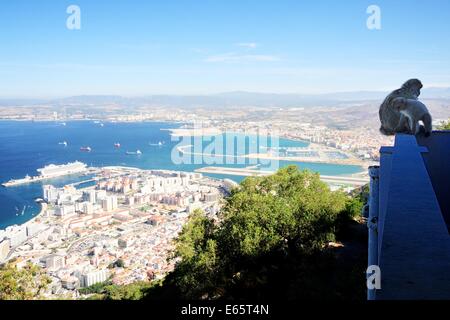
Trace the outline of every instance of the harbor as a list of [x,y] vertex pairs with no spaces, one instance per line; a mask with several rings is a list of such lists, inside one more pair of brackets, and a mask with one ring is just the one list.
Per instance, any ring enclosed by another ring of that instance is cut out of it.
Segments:
[[76,161],[75,162],[69,163],[62,165],[57,165],[51,164],[42,168],[36,170],[41,174],[38,176],[30,176],[28,175],[21,179],[13,179],[9,181],[1,184],[5,187],[10,187],[25,184],[32,183],[54,178],[65,176],[73,174],[84,173],[92,173],[92,169],[89,169],[86,164]]
[[[17,224],[23,224],[40,212],[40,206],[35,203],[34,199],[42,196],[41,184],[53,184],[57,186],[72,185],[78,188],[98,182],[92,180],[95,175],[93,167],[102,168],[113,166],[129,168],[179,170],[190,172],[205,166],[219,166],[215,164],[209,164],[200,165],[188,162],[175,165],[171,160],[172,153],[185,146],[176,141],[171,141],[170,131],[165,130],[180,124],[144,123],[115,123],[106,125],[102,128],[89,121],[72,121],[63,126],[59,123],[29,122],[4,122],[0,130],[0,135],[6,136],[10,132],[24,129],[24,134],[10,138],[1,140],[3,146],[10,148],[15,151],[2,153],[2,166],[0,166],[0,182],[5,187],[0,187],[0,202],[2,206],[2,214],[0,218],[0,229]],[[349,176],[361,172],[361,167],[333,164],[302,162],[297,164],[303,169],[307,169],[327,176]],[[86,170],[79,173],[58,175],[49,177],[39,177],[40,173],[35,170],[52,163],[58,165],[70,163],[75,161],[79,161],[87,165]],[[304,146],[304,144],[280,138],[279,148],[287,147],[292,148]],[[217,175],[211,174],[210,176],[221,179],[227,178],[239,182],[242,177],[237,175]],[[80,146],[90,146],[93,152],[80,152]],[[125,151],[135,151],[140,150],[142,155],[127,155]],[[28,174],[39,178],[29,180],[19,181]],[[186,147],[184,152],[197,152],[192,146]],[[245,159],[246,164],[250,165],[256,161]],[[280,167],[290,164],[280,161]],[[77,136],[83,131],[83,140]],[[26,204],[24,215],[20,214]],[[67,141],[67,146],[58,143]],[[11,183],[10,179],[19,180]],[[242,159],[234,158],[235,162]],[[120,148],[114,145],[120,143]],[[20,158],[14,153],[20,153]],[[186,144],[194,144],[194,141]],[[192,155],[191,160],[195,160]]]

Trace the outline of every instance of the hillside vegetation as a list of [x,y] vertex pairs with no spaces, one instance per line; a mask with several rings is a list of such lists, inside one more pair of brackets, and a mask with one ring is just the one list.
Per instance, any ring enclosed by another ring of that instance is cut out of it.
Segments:
[[[332,192],[327,185],[319,179],[319,175],[306,171],[299,171],[296,166],[290,166],[279,170],[276,174],[265,177],[248,177],[226,199],[218,222],[209,219],[200,211],[194,211],[176,241],[176,245],[170,259],[176,259],[176,268],[162,280],[151,282],[140,282],[120,287],[107,282],[79,290],[88,299],[123,299],[132,300],[149,299],[153,300],[170,299],[278,299],[292,300],[301,299],[365,300],[366,233],[365,225],[358,221],[367,190],[356,192],[351,196],[339,191]],[[39,299],[49,282],[39,268],[29,265],[21,271],[10,264],[0,269],[0,299]]]
[[164,280],[149,288],[145,288],[144,299],[334,299],[357,300],[365,299],[366,231],[365,226],[355,220],[360,216],[365,194],[359,193],[349,196],[340,191],[333,192],[319,179],[319,175],[306,171],[299,171],[295,165],[280,170],[272,176],[247,178],[228,197],[224,206],[220,223],[216,224],[198,211],[193,214],[180,235],[172,258],[180,260],[175,269]]

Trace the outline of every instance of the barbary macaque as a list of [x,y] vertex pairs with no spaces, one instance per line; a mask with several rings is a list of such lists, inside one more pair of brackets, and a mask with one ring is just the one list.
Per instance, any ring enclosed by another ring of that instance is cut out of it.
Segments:
[[430,136],[432,129],[432,118],[426,106],[421,102],[417,100],[413,99],[408,99],[400,97],[392,100],[392,104],[395,109],[399,111],[402,116],[398,126],[399,130],[405,126],[405,123],[408,123],[410,130],[409,134],[417,135],[421,131],[421,127],[419,121],[423,121],[425,136]]
[[408,122],[404,120],[405,115],[401,113],[398,109],[394,107],[392,101],[397,98],[401,97],[407,99],[419,100],[420,91],[423,86],[420,80],[416,79],[410,79],[403,84],[402,87],[390,93],[385,99],[381,105],[379,111],[379,115],[381,123],[380,132],[385,135],[393,135],[396,133],[411,133],[411,129]]

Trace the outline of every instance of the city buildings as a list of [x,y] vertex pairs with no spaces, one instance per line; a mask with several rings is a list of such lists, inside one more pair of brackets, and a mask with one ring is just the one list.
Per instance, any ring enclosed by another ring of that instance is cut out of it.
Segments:
[[29,262],[41,265],[53,281],[46,294],[48,297],[67,296],[78,297],[78,289],[109,280],[117,284],[123,284],[161,278],[174,267],[175,262],[166,260],[174,245],[173,240],[178,236],[187,220],[190,212],[199,208],[209,215],[215,215],[220,209],[220,201],[227,185],[222,181],[207,178],[198,173],[189,173],[159,170],[144,170],[120,167],[107,167],[98,170],[94,185],[78,189],[71,185],[59,188],[49,185],[43,185],[43,212],[32,220],[21,226],[13,226],[0,231],[0,260],[20,259],[22,264]]

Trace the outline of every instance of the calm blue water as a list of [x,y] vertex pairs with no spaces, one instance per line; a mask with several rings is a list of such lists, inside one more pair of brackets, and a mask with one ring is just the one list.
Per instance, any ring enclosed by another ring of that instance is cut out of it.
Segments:
[[[91,121],[79,121],[67,122],[66,126],[56,122],[28,122],[0,121],[0,181],[4,182],[14,178],[23,178],[26,174],[37,175],[36,169],[52,163],[61,164],[77,160],[81,161],[91,166],[101,166],[116,165],[131,166],[147,169],[161,169],[189,171],[206,165],[204,164],[187,164],[177,165],[172,162],[171,157],[172,150],[180,141],[171,141],[170,133],[161,129],[179,128],[179,124],[149,122],[145,123],[104,123],[103,127]],[[39,206],[33,201],[37,197],[42,197],[42,183],[30,184],[7,188],[0,187],[0,229],[10,225],[23,223],[29,220],[39,211]],[[303,169],[309,169],[327,175],[352,174],[361,171],[360,166],[347,166],[324,164],[302,163],[295,163]],[[44,183],[59,186],[72,182],[79,181],[80,177],[73,176],[44,181]],[[280,139],[280,146],[306,146],[308,143]],[[210,175],[216,178],[229,178],[239,182],[244,177],[217,175]],[[139,156],[125,154],[126,151],[136,151],[138,148],[143,154]],[[88,146],[92,147],[92,152],[88,153],[79,151],[81,146]],[[231,167],[245,167],[252,164],[246,164],[225,165]],[[121,149],[113,148],[116,141],[121,144]],[[247,143],[251,144],[255,137],[247,137]],[[68,147],[57,144],[63,141],[67,141]],[[164,142],[164,146],[155,146],[159,141]],[[281,167],[291,162],[281,161]],[[26,213],[20,215],[24,207]],[[222,149],[216,153],[225,153]],[[236,154],[242,153],[236,149]],[[205,146],[211,143],[206,141]],[[216,166],[220,164],[210,164]]]

